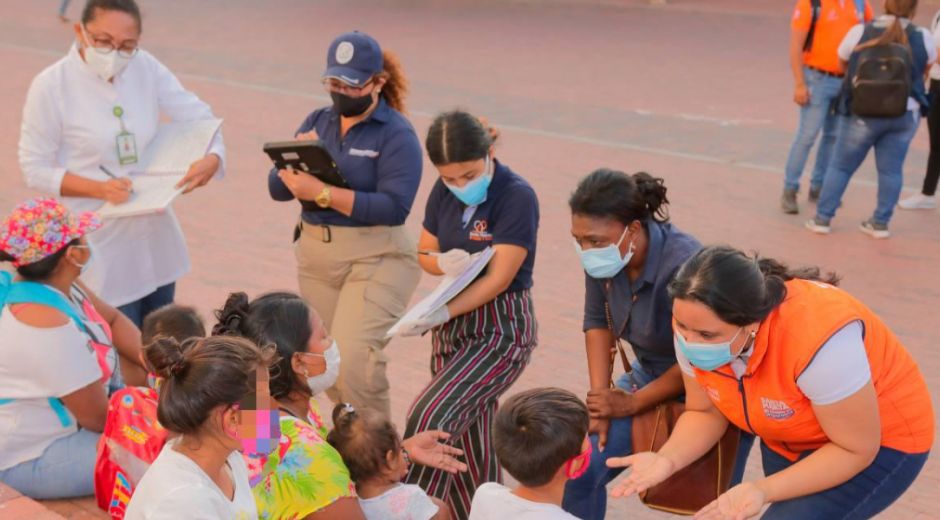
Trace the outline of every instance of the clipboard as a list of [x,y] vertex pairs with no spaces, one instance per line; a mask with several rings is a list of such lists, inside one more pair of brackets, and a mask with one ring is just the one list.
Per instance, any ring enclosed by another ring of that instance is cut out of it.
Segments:
[[263,150],[271,159],[278,169],[285,169],[289,167],[299,172],[304,172],[314,176],[328,185],[344,188],[349,188],[347,181],[341,174],[331,155],[319,141],[293,141],[271,142],[264,144]]

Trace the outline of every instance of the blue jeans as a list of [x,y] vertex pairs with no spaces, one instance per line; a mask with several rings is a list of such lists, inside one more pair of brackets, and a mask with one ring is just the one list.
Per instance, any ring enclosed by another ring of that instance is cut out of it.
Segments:
[[133,302],[117,307],[124,314],[139,328],[141,327],[144,319],[147,315],[165,305],[173,303],[175,295],[175,282],[160,287],[155,291],[144,297]]
[[65,16],[68,7],[71,0],[61,0],[59,9],[58,14],[61,16]]
[[40,457],[0,471],[0,481],[26,496],[36,499],[60,499],[94,495],[94,471],[100,434],[81,429],[68,436],[57,440],[47,447]]
[[[925,464],[929,453],[909,454],[882,446],[871,465],[851,479],[840,485],[818,493],[772,504],[761,518],[765,520],[799,519],[804,520],[849,520],[871,518],[888,507],[902,495],[913,482]],[[794,464],[761,443],[761,450],[764,472],[768,476],[783,470]],[[806,452],[804,457],[813,452]]]
[[918,112],[909,112],[897,118],[860,118],[856,116],[839,117],[836,144],[817,207],[817,219],[831,220],[840,206],[842,197],[852,176],[867,156],[869,149],[874,148],[878,179],[877,205],[872,218],[874,222],[886,225],[890,220],[901,193],[903,182],[902,168],[911,142],[917,130],[919,119]]
[[821,187],[832,153],[832,148],[836,140],[836,115],[832,114],[830,109],[833,102],[838,96],[842,83],[842,79],[826,75],[814,70],[804,67],[805,81],[810,94],[810,102],[800,107],[800,118],[798,130],[790,151],[785,168],[785,189],[798,190],[802,174],[810,152],[820,131],[822,133],[811,178],[811,187]]
[[[602,454],[598,448],[598,438],[596,434],[589,436],[593,450],[589,467],[585,474],[579,478],[567,482],[562,506],[565,511],[584,520],[604,519],[608,502],[606,485],[622,472],[624,468],[607,468],[606,463],[607,458],[627,456],[632,453],[632,417],[611,419],[606,445]],[[660,376],[648,370],[634,360],[632,374],[624,374],[616,383],[617,387],[631,392],[648,384]],[[734,473],[732,483],[737,484],[742,480],[747,457],[754,439],[751,435],[742,435],[737,462]]]

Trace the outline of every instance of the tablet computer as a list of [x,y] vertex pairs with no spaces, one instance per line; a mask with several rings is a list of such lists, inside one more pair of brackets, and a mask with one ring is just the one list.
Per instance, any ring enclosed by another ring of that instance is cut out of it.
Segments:
[[331,155],[319,141],[304,140],[306,141],[290,141],[265,143],[262,150],[270,157],[278,169],[286,169],[290,167],[299,172],[301,171],[313,175],[325,183],[334,186],[345,188],[350,187],[340,172]]

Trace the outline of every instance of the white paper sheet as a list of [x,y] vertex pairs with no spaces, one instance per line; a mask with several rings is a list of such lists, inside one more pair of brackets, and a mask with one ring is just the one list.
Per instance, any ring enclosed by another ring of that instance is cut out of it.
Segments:
[[386,337],[396,336],[401,330],[402,324],[424,318],[448,303],[473,282],[488,264],[494,253],[494,248],[490,247],[471,256],[471,262],[464,271],[454,276],[444,276],[438,286],[427,296],[411,307],[401,319],[388,330]]
[[191,163],[205,156],[212,142],[222,123],[222,119],[208,119],[192,121],[181,121],[162,124],[144,152],[141,163],[142,171],[149,175],[164,175],[185,174]]
[[184,189],[174,187],[185,175],[192,163],[205,156],[222,123],[221,119],[173,122],[160,125],[157,133],[146,148],[140,165],[144,173],[129,176],[133,184],[133,192],[127,202],[117,205],[106,203],[98,211],[99,215],[105,219],[128,217],[164,211]]
[[175,198],[182,193],[183,189],[174,187],[185,175],[159,176],[136,175],[129,177],[133,184],[133,192],[127,202],[117,205],[107,203],[97,212],[102,219],[119,218],[165,211]]

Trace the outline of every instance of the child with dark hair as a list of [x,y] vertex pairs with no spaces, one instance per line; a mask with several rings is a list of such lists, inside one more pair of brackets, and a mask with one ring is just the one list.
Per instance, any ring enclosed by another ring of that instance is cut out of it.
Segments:
[[517,394],[508,400],[496,416],[493,431],[495,449],[501,465],[520,485],[513,490],[495,482],[483,484],[474,495],[470,516],[471,520],[510,518],[514,520],[573,520],[577,518],[561,509],[566,482],[583,474],[590,463],[591,445],[587,439],[589,416],[587,407],[572,392],[555,388],[537,388]]
[[207,336],[205,324],[196,310],[192,307],[175,304],[168,304],[152,312],[144,319],[141,330],[142,344],[146,345],[151,343],[159,336],[169,337],[181,342],[194,337],[202,338]]
[[370,409],[356,410],[350,404],[340,403],[333,410],[334,429],[327,437],[328,442],[335,447],[342,457],[356,486],[361,507],[367,519],[373,520],[447,520],[451,518],[449,510],[441,500],[429,496],[417,485],[405,484],[401,482],[407,473],[410,460],[394,425],[381,414]]

